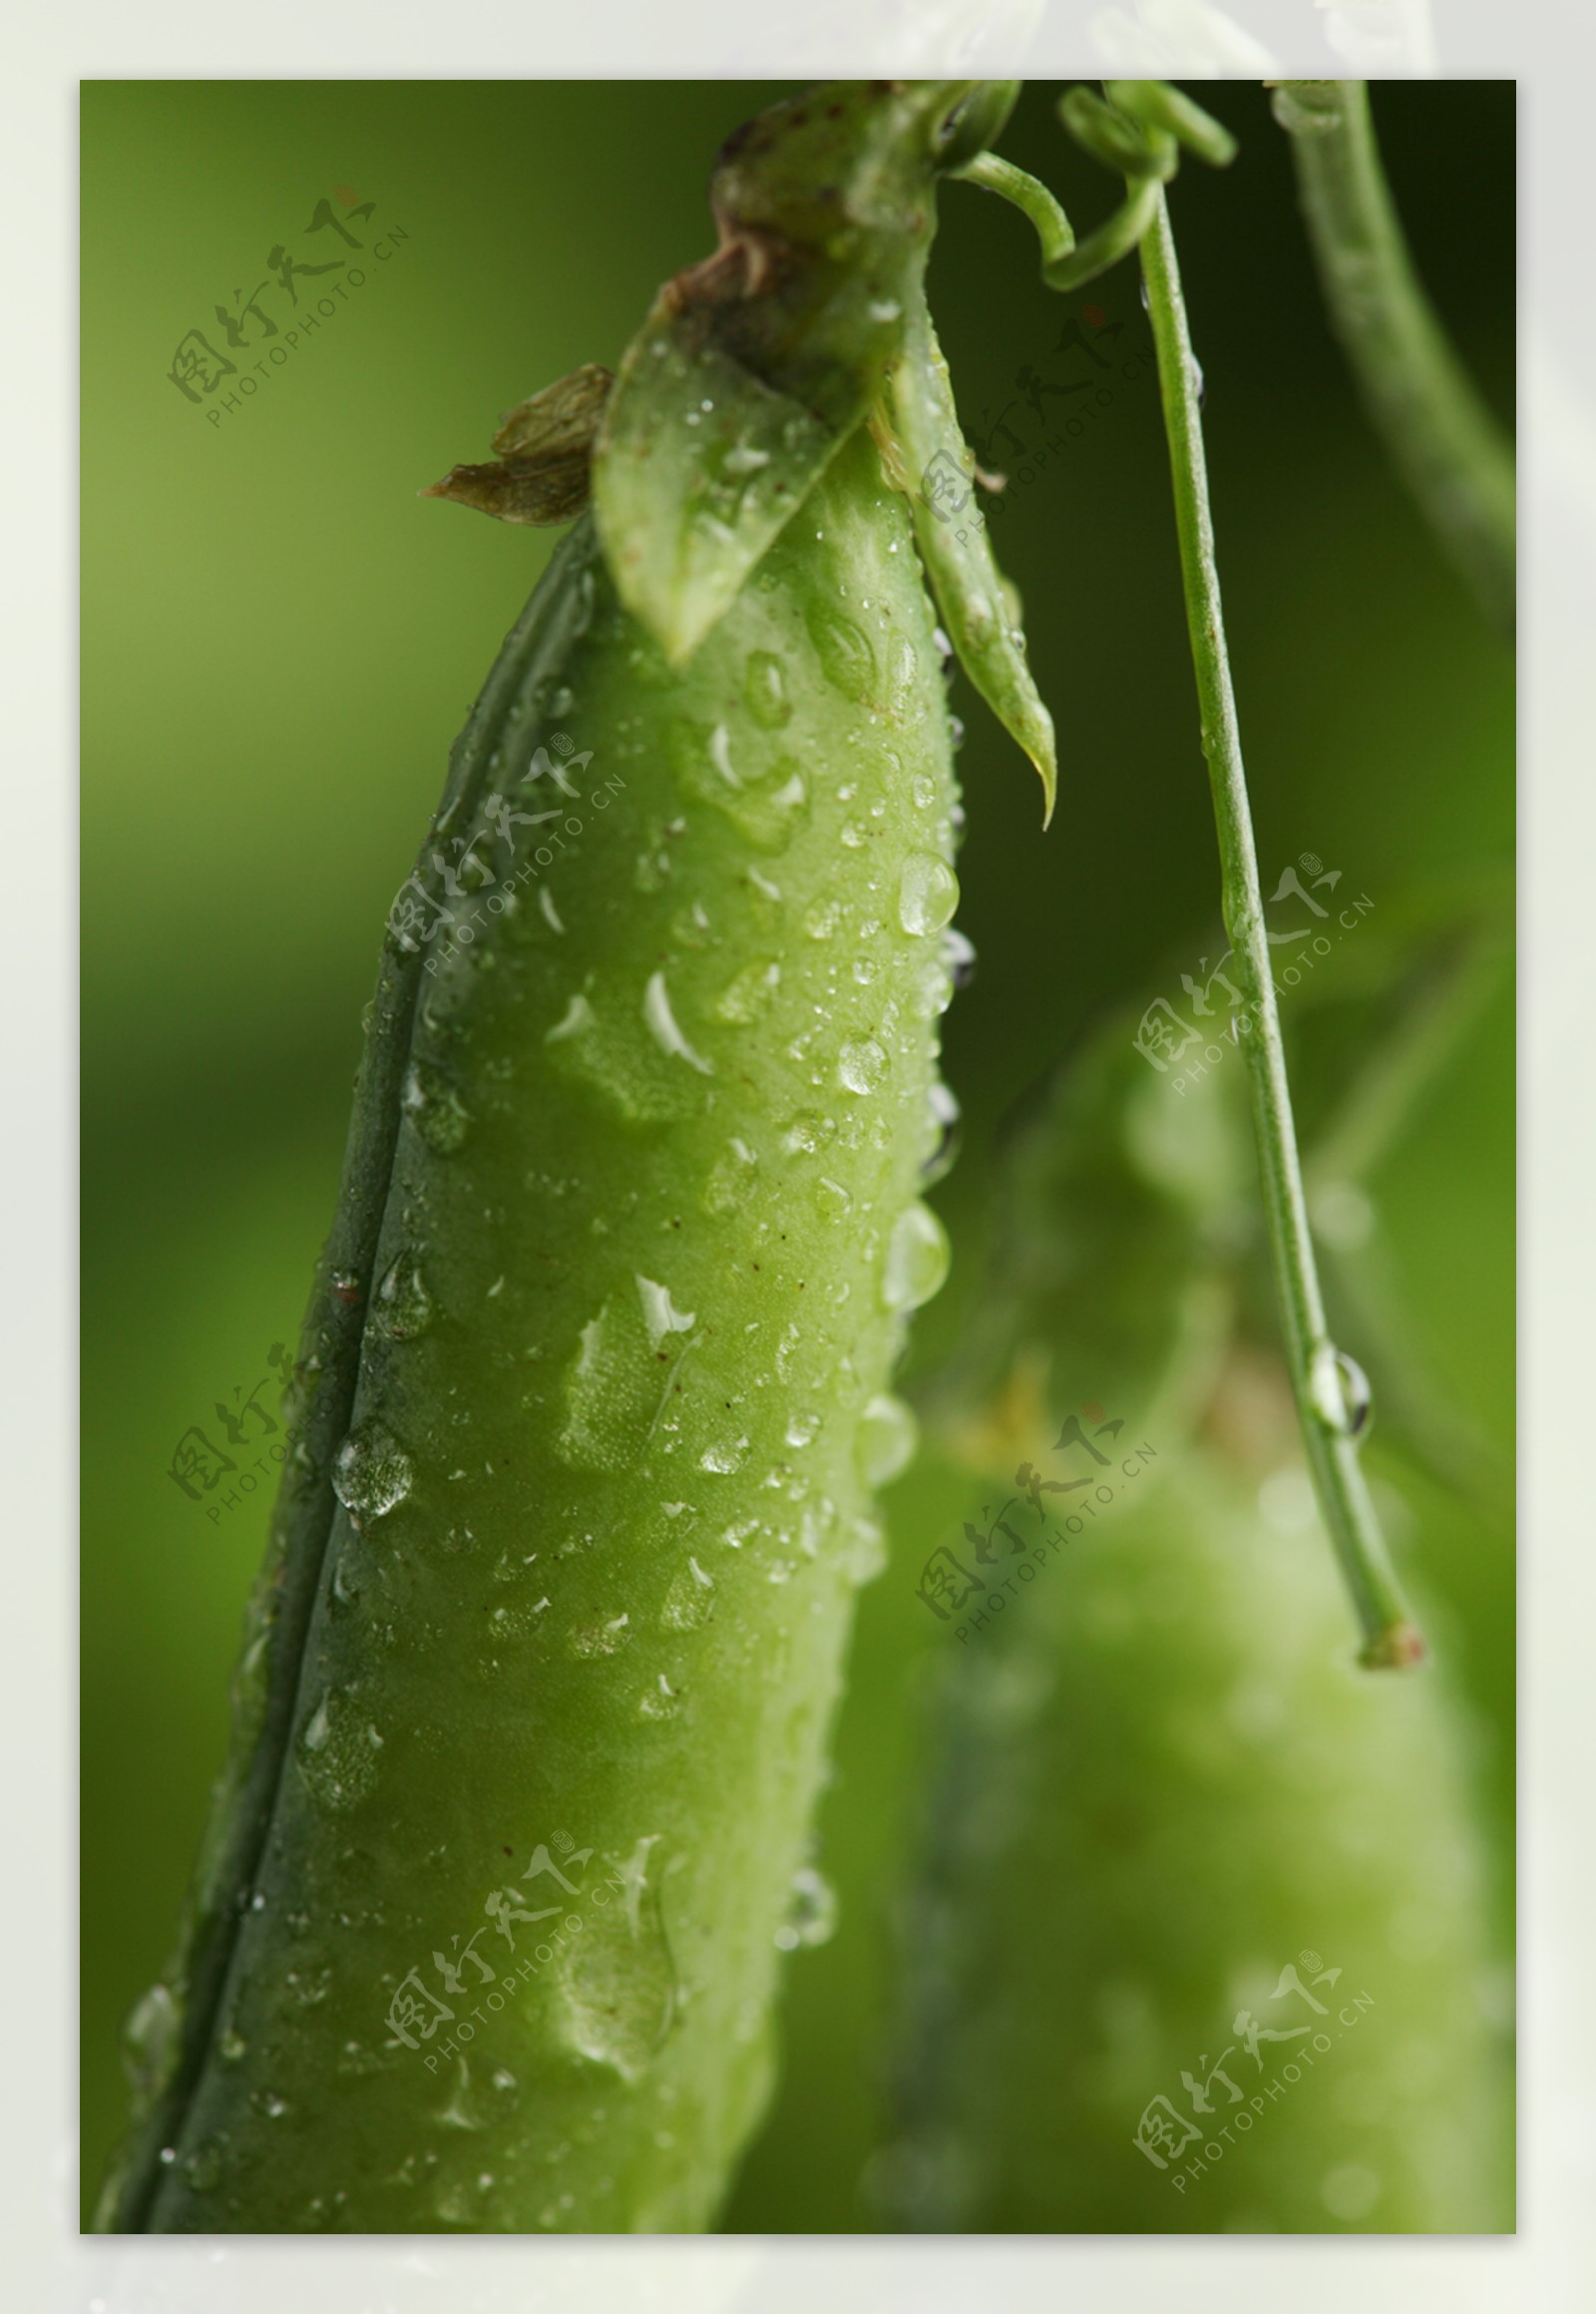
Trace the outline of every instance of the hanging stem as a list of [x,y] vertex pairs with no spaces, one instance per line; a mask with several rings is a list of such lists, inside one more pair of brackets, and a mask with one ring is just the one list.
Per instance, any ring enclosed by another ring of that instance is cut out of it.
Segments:
[[1329,308],[1372,419],[1421,509],[1468,578],[1488,615],[1510,632],[1515,612],[1515,486],[1512,446],[1463,370],[1416,275],[1383,169],[1364,81],[1281,83],[1273,100],[1276,119],[1290,133],[1300,192]]
[[1271,1254],[1284,1325],[1288,1362],[1316,1493],[1364,1631],[1363,1663],[1372,1667],[1405,1666],[1420,1660],[1424,1649],[1389,1563],[1353,1434],[1362,1419],[1349,1394],[1359,1380],[1329,1339],[1310,1234],[1272,975],[1250,812],[1224,634],[1194,362],[1164,192],[1159,186],[1141,252],[1169,450],[1188,626],[1221,855],[1224,919],[1237,963],[1250,1033],[1244,1039]]

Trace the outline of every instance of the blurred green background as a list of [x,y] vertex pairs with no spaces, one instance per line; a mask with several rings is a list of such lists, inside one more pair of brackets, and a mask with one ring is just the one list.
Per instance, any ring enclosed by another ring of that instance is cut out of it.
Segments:
[[[589,359],[613,365],[661,280],[713,241],[703,190],[716,146],[744,118],[787,91],[771,84],[87,83],[83,92],[83,2177],[89,2197],[122,2120],[122,2016],[161,1967],[222,1748],[226,1679],[268,1512],[264,1488],[214,1521],[168,1474],[179,1436],[265,1375],[270,1345],[293,1340],[337,1185],[362,1014],[383,922],[442,784],[447,746],[552,547],[546,536],[418,499],[456,460],[477,458],[510,403]],[[1126,383],[1065,453],[1019,477],[1042,425],[1017,378],[1084,374],[1058,339],[1084,302],[1141,334],[1134,267],[1124,263],[1074,301],[1039,286],[1029,229],[990,197],[952,186],[944,195],[932,301],[969,430],[1008,469],[1007,502],[994,528],[1060,737],[1060,809],[1040,839],[1034,777],[961,682],[968,728],[961,922],[981,969],[946,1021],[947,1073],[967,1111],[961,1164],[937,1193],[957,1253],[951,1284],[923,1316],[913,1368],[956,1340],[979,1289],[994,1136],[1036,1076],[1110,1004],[1177,984],[1215,947],[1217,861],[1198,746],[1152,377]],[[1260,89],[1210,84],[1197,92],[1242,140],[1226,175],[1183,170],[1172,199],[1195,330],[1235,673],[1265,875],[1309,850],[1383,909],[1446,871],[1489,868],[1508,857],[1514,832],[1511,654],[1485,630],[1370,437],[1327,326],[1295,206],[1289,156]],[[917,1768],[921,1679],[940,1633],[913,1595],[937,1508],[900,1484],[892,1569],[865,1596],[821,1855],[843,1901],[836,1938],[795,1958],[789,1981],[788,2070],[726,2218],[734,2230],[842,2230],[867,2224],[857,2178],[872,2144],[893,1892]],[[1422,1125],[1379,1183],[1418,1341],[1459,1406],[1508,1451],[1513,1403],[1513,1010],[1504,989],[1425,1104]],[[1376,121],[1418,263],[1459,348],[1505,417],[1514,366],[1514,89],[1505,82],[1382,85]],[[1446,1608],[1448,1649],[1489,1734],[1482,1804],[1505,1854],[1510,1799],[1513,1571],[1504,1535],[1440,1489],[1413,1496],[1412,1567]],[[214,309],[270,280],[265,309],[282,316],[270,252],[363,266],[368,278],[216,425],[171,381],[175,350],[193,328],[224,348]],[[1004,141],[1083,220],[1115,196],[1052,117],[1053,89],[1028,87]],[[367,247],[309,230],[318,202],[354,193]]]

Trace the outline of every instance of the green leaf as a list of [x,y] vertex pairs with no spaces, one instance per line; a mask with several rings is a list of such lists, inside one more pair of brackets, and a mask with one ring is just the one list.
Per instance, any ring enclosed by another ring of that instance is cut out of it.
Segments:
[[614,406],[598,465],[598,514],[606,554],[622,596],[655,635],[674,664],[683,662],[728,609],[745,579],[819,478],[847,433],[817,419],[797,401],[767,385],[714,343],[698,315],[671,309],[667,290],[623,360]]
[[710,187],[720,246],[666,283],[623,359],[599,435],[593,480],[598,528],[622,599],[679,666],[728,609],[747,577],[876,401],[902,350],[906,317],[920,307],[925,267],[936,225],[935,181],[1000,127],[1013,100],[1012,83],[834,83],[770,110],[727,142]]
[[1045,793],[1044,826],[1051,820],[1056,794],[1055,730],[1029,670],[1023,634],[1010,608],[1010,593],[993,556],[985,520],[974,503],[976,462],[960,428],[947,366],[924,301],[918,299],[908,318],[903,352],[891,376],[890,420],[878,420],[876,429],[891,476],[909,496],[918,543],[947,631],[974,684],[1037,769]]

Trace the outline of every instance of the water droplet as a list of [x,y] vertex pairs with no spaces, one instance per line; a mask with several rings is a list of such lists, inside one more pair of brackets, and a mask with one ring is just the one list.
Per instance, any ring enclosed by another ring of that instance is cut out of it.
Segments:
[[140,2099],[153,2098],[165,2084],[177,2056],[181,2015],[172,1992],[164,1983],[158,1983],[142,1996],[125,2023],[121,2050],[125,2069]]
[[647,980],[643,1002],[643,1017],[652,1036],[661,1049],[669,1055],[683,1059],[694,1069],[705,1075],[714,1073],[711,1064],[694,1051],[679,1028],[672,1011],[663,971],[657,969]]
[[905,1312],[921,1307],[939,1291],[947,1277],[951,1256],[947,1235],[940,1220],[925,1204],[916,1201],[900,1216],[889,1241],[883,1275],[883,1297],[888,1309]]
[[247,2052],[247,2040],[229,2025],[220,2035],[217,2045],[217,2053],[221,2062],[229,2064],[239,2062]]
[[876,674],[874,655],[868,638],[856,623],[827,603],[814,601],[805,612],[806,624],[824,673],[831,685],[851,700],[860,701],[873,689]]
[[568,1642],[569,1652],[579,1659],[586,1660],[616,1655],[630,1644],[629,1616],[623,1614],[597,1625],[581,1627],[570,1633]]
[[961,1109],[956,1097],[948,1086],[936,1079],[928,1091],[929,1118],[928,1153],[922,1162],[921,1179],[923,1186],[933,1186],[951,1170],[959,1152]]
[[708,750],[711,763],[720,780],[730,789],[740,789],[742,782],[731,761],[729,732],[723,722],[713,727],[709,735]]
[[907,718],[913,713],[915,682],[919,662],[913,646],[906,636],[897,636],[888,647],[888,710],[899,719]]
[[858,1587],[877,1579],[889,1563],[886,1532],[880,1521],[872,1516],[861,1514],[850,1520],[849,1540],[845,1558],[845,1569],[850,1581]]
[[789,1446],[801,1449],[811,1444],[820,1427],[821,1416],[813,1411],[792,1416],[786,1425],[785,1440]]
[[755,722],[765,729],[776,729],[785,725],[792,715],[792,704],[787,695],[785,676],[781,661],[769,652],[753,651],[746,662],[743,691],[745,705]]
[[1349,1437],[1359,1435],[1367,1425],[1372,1408],[1372,1390],[1366,1373],[1348,1354],[1325,1342],[1316,1352],[1310,1371],[1310,1395],[1316,1411],[1330,1429]]
[[701,1568],[695,1558],[690,1557],[673,1578],[660,1611],[660,1624],[667,1629],[683,1631],[699,1628],[708,1621],[713,1611],[713,1578]]
[[831,1143],[836,1136],[836,1120],[813,1111],[803,1111],[791,1120],[784,1134],[784,1146],[790,1154],[814,1154]]
[[902,1399],[891,1393],[880,1393],[871,1398],[861,1411],[857,1436],[860,1467],[866,1483],[873,1488],[886,1485],[908,1467],[918,1445],[918,1424],[912,1410]]
[[843,1221],[852,1209],[853,1197],[847,1187],[828,1176],[820,1176],[815,1185],[815,1202],[825,1220],[836,1223]]
[[735,1210],[745,1202],[754,1187],[757,1164],[757,1154],[739,1138],[732,1138],[711,1169],[701,1199],[705,1212],[717,1217]]
[[879,1089],[888,1070],[888,1056],[880,1043],[869,1037],[846,1039],[842,1046],[838,1063],[838,1075],[845,1088],[859,1095],[871,1095]]
[[597,1017],[587,996],[580,992],[572,996],[565,1013],[557,1023],[546,1032],[545,1042],[550,1044],[582,1036],[597,1024]]
[[360,1517],[380,1518],[406,1499],[414,1484],[414,1466],[402,1446],[382,1424],[372,1421],[358,1425],[346,1436],[335,1457],[332,1475],[333,1488],[343,1506]]
[[973,980],[977,963],[977,953],[973,944],[962,932],[950,927],[943,933],[942,954],[949,969],[956,989],[963,989]]
[[791,755],[773,755],[761,746],[735,752],[732,736],[724,722],[708,727],[679,716],[668,721],[662,734],[665,753],[680,790],[721,810],[750,842],[762,850],[777,851],[786,847],[808,813],[808,793],[802,765]]
[[412,1062],[404,1086],[403,1105],[429,1147],[439,1154],[451,1154],[463,1144],[473,1121],[455,1089],[443,1073],[425,1062]]
[[628,2084],[640,2079],[667,2036],[676,2012],[677,1978],[661,1915],[658,1881],[648,1879],[649,1853],[661,1835],[642,1836],[628,1857],[612,1865],[624,1883],[621,1900],[586,1916],[583,1933],[570,1941],[560,1963],[568,2039],[579,2054],[612,2069]]
[[953,975],[944,957],[940,953],[916,975],[911,1001],[911,1008],[916,1018],[929,1021],[936,1019],[947,1010],[953,999],[955,984]]
[[636,1273],[633,1279],[638,1291],[650,1345],[656,1351],[667,1334],[689,1332],[696,1322],[694,1312],[679,1312],[674,1306],[668,1289]]
[[[567,633],[574,639],[580,639],[591,626],[597,604],[598,591],[595,574],[591,567],[581,571],[575,586],[575,602],[568,614]],[[512,703],[511,718],[519,717],[522,705],[519,699]]]
[[376,1780],[381,1739],[350,1699],[326,1691],[302,1731],[296,1747],[299,1767],[311,1792],[325,1804],[335,1808],[352,1806],[365,1796]]
[[742,1467],[750,1441],[745,1434],[734,1440],[719,1441],[704,1449],[699,1458],[699,1467],[705,1471],[718,1474],[732,1474]]
[[786,1915],[774,1938],[777,1947],[784,1951],[820,1946],[829,1941],[835,1930],[838,1908],[835,1890],[825,1876],[811,1867],[805,1867],[794,1875]]
[[922,937],[942,932],[949,924],[957,908],[960,895],[957,878],[945,862],[929,854],[913,854],[905,863],[900,878],[899,919],[905,933]]
[[813,904],[805,914],[804,929],[810,939],[818,941],[828,940],[834,935],[842,919],[843,912],[839,903],[833,900]]
[[696,950],[706,947],[711,929],[710,922],[700,902],[694,901],[690,906],[678,911],[671,923],[671,937],[676,945]]
[[451,2096],[436,2118],[446,2127],[469,2131],[475,2131],[488,2127],[491,2118],[471,2074],[468,2060],[462,2056],[458,2061],[458,2079],[451,2084]]
[[422,1275],[418,1253],[407,1247],[396,1256],[379,1285],[373,1317],[376,1330],[393,1340],[409,1340],[425,1332],[435,1317],[435,1307]]
[[911,785],[912,800],[917,809],[928,810],[937,802],[937,784],[928,774],[916,774]]
[[716,1017],[733,1024],[748,1025],[759,1019],[768,1007],[780,983],[781,965],[773,960],[760,959],[743,967],[723,989],[713,1008]]

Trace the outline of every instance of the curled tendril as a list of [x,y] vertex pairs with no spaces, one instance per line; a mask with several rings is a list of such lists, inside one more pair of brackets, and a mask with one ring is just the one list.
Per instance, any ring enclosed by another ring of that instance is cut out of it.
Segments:
[[1238,148],[1232,134],[1180,92],[1161,82],[1110,80],[1102,97],[1079,85],[1059,100],[1061,123],[1084,151],[1126,180],[1126,198],[1110,216],[1078,242],[1064,210],[1050,192],[1029,174],[988,152],[979,154],[949,173],[1004,197],[1029,217],[1041,242],[1043,279],[1050,288],[1065,292],[1080,287],[1136,248],[1152,220],[1159,188],[1175,176],[1183,148],[1215,168],[1228,165]]

